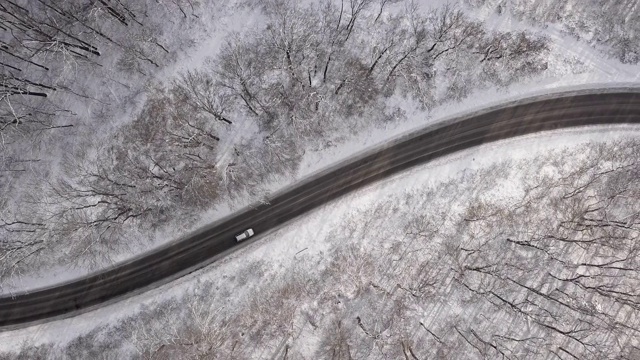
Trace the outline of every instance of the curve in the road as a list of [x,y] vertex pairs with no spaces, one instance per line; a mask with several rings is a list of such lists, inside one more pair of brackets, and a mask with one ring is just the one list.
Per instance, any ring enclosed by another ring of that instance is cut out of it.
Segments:
[[116,267],[64,284],[0,299],[0,328],[11,329],[53,319],[74,315],[160,285],[207,265],[238,246],[233,236],[251,226],[260,235],[349,192],[409,168],[458,151],[494,141],[537,132],[580,126],[615,124],[640,124],[640,91],[613,90],[605,93],[567,94],[541,100],[526,101],[437,124],[417,133],[403,138],[295,185],[290,189],[275,196],[268,203],[244,211],[190,237],[155,250]]

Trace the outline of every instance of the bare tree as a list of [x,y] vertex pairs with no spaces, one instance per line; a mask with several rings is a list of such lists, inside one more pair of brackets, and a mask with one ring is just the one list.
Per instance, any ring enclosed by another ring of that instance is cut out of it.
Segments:
[[133,122],[94,155],[81,156],[81,161],[72,156],[66,160],[67,176],[52,183],[49,189],[49,206],[57,231],[71,238],[77,239],[80,253],[99,251],[100,246],[117,247],[123,241],[120,237],[123,230],[135,225],[138,229],[154,227],[173,218],[179,213],[187,214],[203,206],[210,206],[219,196],[216,166],[216,148],[218,140],[211,120],[197,114],[185,100],[179,91],[173,93],[163,89],[149,97],[143,110]]

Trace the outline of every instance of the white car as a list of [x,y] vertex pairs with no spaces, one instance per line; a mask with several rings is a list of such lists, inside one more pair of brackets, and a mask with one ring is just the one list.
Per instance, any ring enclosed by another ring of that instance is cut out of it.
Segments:
[[254,230],[250,228],[235,236],[237,242],[247,239],[253,236],[254,234]]

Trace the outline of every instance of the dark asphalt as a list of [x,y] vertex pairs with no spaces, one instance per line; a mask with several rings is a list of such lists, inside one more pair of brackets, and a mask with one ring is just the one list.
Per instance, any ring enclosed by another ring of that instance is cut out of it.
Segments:
[[347,193],[409,168],[458,151],[494,141],[537,132],[580,126],[611,124],[640,124],[640,93],[622,90],[611,90],[605,93],[566,94],[562,96],[529,102],[523,101],[506,107],[447,121],[390,143],[372,153],[365,154],[297,184],[272,198],[270,202],[234,215],[215,225],[178,242],[173,243],[126,263],[79,280],[40,290],[0,299],[0,328],[8,330],[58,318],[72,316],[153,288],[208,265],[237,246],[233,236],[251,226],[258,236]]

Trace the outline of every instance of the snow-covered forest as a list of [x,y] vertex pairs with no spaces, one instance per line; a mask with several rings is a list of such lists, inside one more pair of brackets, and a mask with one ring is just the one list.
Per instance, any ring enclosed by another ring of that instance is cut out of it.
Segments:
[[[360,0],[303,4],[292,1],[270,1],[222,7],[220,11],[249,11],[260,19],[255,27],[228,34],[217,51],[199,65],[161,78],[161,64],[170,64],[186,46],[182,34],[206,25],[198,23],[208,4],[191,1],[168,3],[161,7],[143,2],[94,3],[89,7],[81,0],[55,4],[40,2],[11,2],[2,7],[7,20],[6,59],[3,101],[3,178],[2,253],[4,281],[60,263],[95,269],[115,261],[117,254],[141,251],[158,226],[170,222],[187,228],[203,212],[229,200],[261,198],[270,182],[293,178],[305,153],[318,152],[373,127],[402,120],[405,108],[387,105],[391,97],[404,97],[425,110],[464,98],[474,89],[507,85],[546,70],[547,40],[528,31],[490,31],[453,4],[424,9],[416,2]],[[164,29],[159,20],[168,17],[170,26]]]
[[506,13],[517,19],[541,26],[559,25],[566,34],[586,42],[606,54],[624,63],[637,64],[640,60],[640,46],[637,41],[638,31],[640,31],[638,4],[635,0],[610,0],[606,1],[590,0],[571,0],[567,1],[545,0],[463,0],[468,4],[472,6],[501,14]]
[[[93,243],[109,244],[107,240],[81,230],[95,228],[100,221],[122,222],[129,213],[119,216],[109,213],[110,221],[89,212],[91,203],[106,203],[110,200],[86,193],[75,199],[73,189],[82,192],[80,176],[92,177],[82,165],[91,163],[102,142],[114,142],[113,134],[136,108],[148,85],[161,69],[174,62],[180,52],[186,51],[193,42],[190,31],[202,27],[195,21],[194,4],[188,1],[168,1],[160,6],[154,1],[121,2],[51,1],[7,1],[0,3],[0,41],[2,80],[0,87],[0,134],[2,141],[0,165],[0,258],[2,262],[1,278],[10,278],[25,270],[36,272],[58,263],[74,262],[82,252],[94,257],[101,253],[91,251]],[[122,205],[112,211],[122,211]],[[83,214],[79,208],[88,209]]]
[[[34,345],[26,341],[7,356],[14,358],[49,358],[248,359],[276,358],[299,359],[474,359],[497,358],[518,359],[584,358],[591,359],[634,359],[640,355],[638,305],[638,226],[640,189],[637,140],[584,141],[574,146],[547,145],[540,137],[525,142],[525,154],[492,162],[469,169],[478,154],[468,151],[447,171],[447,162],[422,168],[358,192],[265,238],[266,244],[255,243],[208,270],[209,276],[200,273],[173,289],[165,289],[145,300],[144,304],[100,326],[91,326],[89,331],[61,346],[57,342]],[[488,154],[519,153],[517,145],[498,146]],[[80,325],[82,321],[64,320],[59,326]],[[539,143],[546,151],[528,151],[528,147]],[[439,172],[445,176],[424,175]]]
[[[535,92],[545,92],[576,84],[597,87],[639,81],[638,9],[634,1],[481,0],[445,1],[393,0],[65,0],[0,0],[0,293],[6,294],[64,281],[116,263],[168,242],[289,185],[317,169],[408,130],[429,124],[451,114]],[[0,334],[0,358],[218,358],[353,359],[500,358],[638,358],[638,213],[638,140],[626,139],[551,150],[525,160],[507,160],[453,174],[411,190],[388,194],[380,189],[399,186],[389,182],[352,195],[378,198],[366,206],[342,212],[344,219],[321,210],[312,226],[298,221],[199,273],[204,279],[168,296],[152,299],[110,322],[105,320],[64,342],[37,340],[11,344],[11,332]],[[310,248],[281,245],[301,252],[274,266],[266,255],[280,236]],[[324,228],[318,234],[305,226]]]

